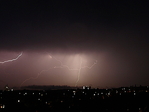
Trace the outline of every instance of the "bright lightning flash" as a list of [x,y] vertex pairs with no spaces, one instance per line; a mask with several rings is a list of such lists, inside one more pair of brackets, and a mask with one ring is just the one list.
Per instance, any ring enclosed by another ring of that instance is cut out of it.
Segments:
[[1,62],[0,63],[1,64],[2,64],[14,61],[18,60],[22,55],[24,53],[20,53],[22,54],[19,54],[16,58],[8,60]]
[[97,60],[95,60],[95,62],[90,66],[82,66],[83,60],[82,62],[82,57],[81,59],[80,66],[78,70],[77,80],[75,85],[76,87],[80,79],[80,74],[82,69],[85,68],[91,69],[96,63],[97,65]]
[[97,64],[97,60],[95,60],[95,62],[90,66],[82,66],[83,61],[81,57],[80,56],[81,61],[79,65],[79,68],[71,68],[67,65],[63,64],[64,63],[60,60],[50,55],[49,54],[49,58],[52,59],[53,59],[60,63],[60,65],[59,66],[55,66],[48,69],[43,70],[38,73],[36,77],[31,77],[25,80],[21,83],[20,87],[27,81],[32,79],[36,79],[44,72],[48,71],[52,69],[65,68],[66,68],[71,71],[78,71],[77,76],[77,80],[75,84],[76,87],[80,79],[80,76],[81,70],[85,68],[90,69],[96,64]]

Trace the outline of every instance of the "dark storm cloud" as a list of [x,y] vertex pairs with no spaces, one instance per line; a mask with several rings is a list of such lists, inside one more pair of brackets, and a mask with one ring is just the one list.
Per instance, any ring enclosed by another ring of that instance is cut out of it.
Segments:
[[[101,49],[108,46],[113,47],[113,45],[117,47],[122,46],[126,47],[128,46],[125,44],[133,44],[127,47],[134,46],[140,42],[139,46],[146,45],[146,40],[148,35],[147,31],[148,21],[148,8],[145,2],[127,1],[123,2],[117,1],[111,2],[113,1],[82,1],[35,1],[1,1],[1,16],[0,20],[1,24],[0,28],[1,30],[1,41],[0,48],[10,50],[26,50],[30,49],[37,50],[47,49],[60,50],[69,50],[80,51],[96,50]],[[136,43],[134,42],[131,43],[130,41],[136,41]]]
[[[0,4],[0,43],[1,59],[6,60],[2,57],[9,57],[5,59],[15,58],[21,51],[23,55],[18,62],[17,60],[17,65],[20,69],[14,68],[8,64],[10,68],[6,66],[1,66],[2,79],[6,79],[11,77],[14,75],[23,81],[33,74],[36,75],[39,70],[45,69],[45,63],[47,63],[47,67],[61,64],[52,58],[53,62],[50,64],[47,52],[61,59],[67,58],[73,54],[84,54],[89,57],[91,64],[94,59],[97,59],[99,64],[91,71],[83,76],[83,69],[81,76],[85,83],[91,82],[93,81],[95,85],[100,85],[98,84],[115,86],[122,85],[128,85],[136,83],[139,84],[147,84],[147,78],[149,73],[148,69],[149,63],[149,51],[148,53],[149,45],[148,31],[149,21],[149,14],[148,1],[124,0],[126,1],[106,0],[60,0],[57,1],[53,0],[20,0],[22,1],[16,0],[2,0]],[[13,75],[6,77],[3,70],[5,67],[11,71]],[[53,74],[47,73],[47,76],[52,77],[56,77],[54,74],[60,75],[62,73],[59,71],[52,71]],[[2,51],[9,52],[16,52],[15,56],[10,53],[10,55],[4,56],[2,54],[7,55]],[[66,73],[67,76],[72,78],[69,73]],[[23,66],[27,66],[25,70]],[[45,77],[47,81],[49,78]],[[42,82],[45,81],[38,79]],[[44,82],[48,84],[48,81]],[[58,78],[57,82],[60,81]]]
[[129,61],[132,57],[136,56],[139,60],[143,59],[147,60],[149,55],[148,53],[149,43],[148,45],[149,39],[148,40],[149,32],[148,34],[149,18],[149,13],[148,2],[146,1],[100,1],[96,0],[92,1],[88,0],[60,1],[53,1],[55,0],[48,1],[44,0],[44,1],[37,0],[36,2],[31,0],[27,0],[17,1],[7,0],[9,1],[1,1],[0,8],[0,31],[1,29],[0,38],[0,50],[17,51],[55,51],[70,52],[74,53],[85,52],[110,52],[117,55],[121,55],[121,57],[127,57]]

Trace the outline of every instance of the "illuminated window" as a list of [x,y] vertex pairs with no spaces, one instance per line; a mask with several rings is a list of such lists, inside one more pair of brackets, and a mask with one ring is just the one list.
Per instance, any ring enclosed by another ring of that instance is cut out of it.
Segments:
[[24,96],[28,94],[26,93],[24,93]]
[[85,89],[85,86],[83,86],[83,89]]
[[5,108],[5,105],[0,105],[0,108]]

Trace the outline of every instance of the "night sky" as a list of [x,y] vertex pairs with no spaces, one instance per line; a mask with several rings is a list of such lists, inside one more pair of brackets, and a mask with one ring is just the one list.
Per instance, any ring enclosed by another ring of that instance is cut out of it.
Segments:
[[30,85],[59,85],[78,86],[89,85],[93,87],[106,88],[137,85],[149,85],[149,13],[148,0],[35,0],[1,0],[0,3],[0,89],[3,89],[7,84],[11,87],[18,87]]

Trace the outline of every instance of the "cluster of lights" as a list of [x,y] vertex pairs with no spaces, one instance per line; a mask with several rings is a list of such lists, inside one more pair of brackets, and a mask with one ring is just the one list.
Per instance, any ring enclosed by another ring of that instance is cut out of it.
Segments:
[[90,88],[91,87],[86,86],[81,87],[85,90],[85,89],[89,90]]
[[[126,92],[130,94],[129,91],[131,90],[131,95],[133,95],[135,96],[133,97],[137,97],[135,95],[138,95],[137,93],[138,91],[139,90],[135,89],[130,90],[132,89],[126,88],[121,88],[123,89],[118,89],[113,91],[113,90],[111,91],[110,89],[106,89],[106,91],[102,90],[104,91],[99,91],[97,90],[92,93],[90,97],[90,99],[95,98],[93,99],[100,97],[96,95],[101,95],[99,96],[103,99],[104,99],[108,98],[105,96],[110,96],[113,92],[114,94],[116,93],[118,95],[122,95],[126,93]],[[71,90],[67,90],[68,92],[70,91],[70,92],[72,96],[70,97],[75,98],[80,101],[80,100],[84,100],[75,96],[78,95],[79,92],[77,90],[73,90],[71,91]],[[46,93],[41,92],[35,93],[37,92],[33,93],[35,92],[31,93],[31,94],[35,95],[33,94],[37,94],[37,96],[38,96],[36,100],[38,100],[38,102],[42,101],[42,97],[39,96],[43,96],[48,94],[45,92]],[[92,90],[90,91],[87,90],[88,87],[87,86],[83,86],[84,89],[82,89],[81,93],[84,95],[88,94],[88,92],[92,92]],[[19,92],[19,94],[25,95],[29,95],[30,93],[31,92],[26,93],[28,92]],[[48,101],[48,100],[44,102],[46,105],[50,105],[49,107],[51,106],[49,102]],[[62,99],[58,101],[60,102],[61,103],[65,102],[66,101]],[[19,102],[18,103],[18,104],[23,101],[19,99],[15,101]],[[1,108],[5,108],[5,105],[1,104],[0,107]],[[67,95],[67,92],[63,92],[63,93],[60,94],[62,95]],[[130,109],[128,108],[126,108],[126,111],[130,111]],[[136,108],[140,111],[143,109],[140,108]],[[148,92],[148,90],[144,90],[144,92]],[[69,108],[71,108],[71,106],[66,107]],[[0,92],[1,95],[3,93],[1,92]],[[1,97],[0,97],[1,100],[3,98]]]
[[[100,92],[98,91],[94,91],[92,94],[92,96],[96,96],[94,97],[90,97],[90,99],[95,98],[96,98],[97,95],[101,95],[102,99],[105,99],[106,97],[107,96],[105,95],[110,96],[112,92],[111,91],[107,89],[106,93],[105,91]],[[37,95],[39,96],[36,100],[41,101],[42,101],[41,97],[39,97],[45,95],[44,94],[44,93],[40,92],[38,92]],[[119,92],[118,90],[113,91],[120,95],[124,94],[122,93],[127,93],[125,91],[127,90],[123,88],[123,90],[122,88],[123,92]],[[76,93],[80,93],[75,90],[70,91],[73,93],[72,94],[72,98],[73,98],[77,97],[76,96],[75,97]],[[137,91],[133,90],[132,89],[132,93],[135,97]],[[81,93],[86,95],[86,90],[82,90]],[[47,105],[49,105],[51,104],[47,101],[45,101],[46,106]],[[5,105],[0,105],[0,108],[5,108]],[[65,102],[65,101],[61,99],[61,100],[58,101],[61,103]],[[18,103],[22,102],[19,98],[17,101]],[[22,93],[24,95],[30,94],[26,92],[25,91],[24,94]],[[83,99],[79,98],[77,100],[81,101]],[[68,95],[64,92],[61,94],[66,95]],[[139,111],[143,110],[140,108],[139,108],[138,107]],[[129,111],[130,111],[128,107],[126,110]],[[32,94],[34,95],[36,93],[33,92]],[[71,106],[68,106],[68,108],[71,108]],[[21,92],[18,93],[21,94]],[[47,96],[47,93],[45,93],[46,94]],[[86,87],[85,85],[84,87]],[[130,90],[129,88],[128,90]],[[71,90],[67,90],[69,91]],[[2,94],[1,92],[0,94]],[[0,98],[2,98],[1,96]]]
[[73,95],[76,95],[76,91],[73,91]]
[[[41,93],[38,93],[39,96],[43,96],[45,95]],[[26,91],[23,95],[24,95],[24,96],[28,94]],[[20,92],[17,94],[21,95],[23,93]],[[35,95],[34,91],[32,94],[33,95]],[[48,94],[46,93],[44,94],[46,95]],[[1,92],[1,94],[2,94],[2,93]]]
[[[143,109],[139,108],[138,107],[139,112],[143,112],[141,110]],[[129,109],[128,107],[127,111],[131,110]]]
[[28,94],[26,93],[24,93],[24,96]]
[[123,92],[125,89],[126,88],[122,88]]
[[1,109],[5,108],[5,105],[0,105],[0,108],[3,108]]

